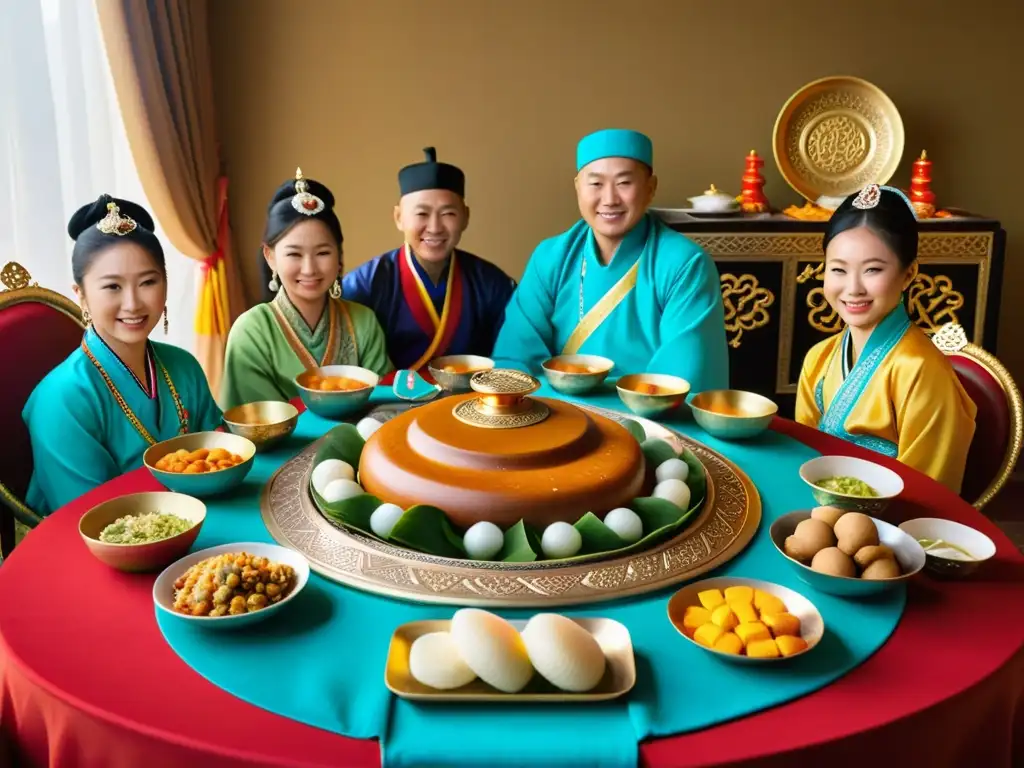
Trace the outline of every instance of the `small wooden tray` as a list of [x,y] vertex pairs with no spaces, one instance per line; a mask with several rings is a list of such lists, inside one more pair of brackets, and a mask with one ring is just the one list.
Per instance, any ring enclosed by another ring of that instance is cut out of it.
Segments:
[[[450,620],[428,620],[412,622],[399,626],[392,635],[385,671],[385,682],[390,691],[403,698],[420,701],[453,702],[486,702],[509,703],[540,702],[548,703],[598,701],[614,699],[630,691],[635,686],[636,670],[631,638],[627,628],[618,621],[605,618],[580,618],[572,620],[593,634],[605,654],[607,662],[604,676],[595,688],[583,693],[570,693],[556,688],[537,673],[522,691],[512,694],[498,691],[478,678],[463,687],[449,690],[438,690],[418,682],[411,674],[409,663],[411,646],[418,637],[432,632],[449,631]],[[523,620],[511,620],[511,624],[520,632],[528,622]]]

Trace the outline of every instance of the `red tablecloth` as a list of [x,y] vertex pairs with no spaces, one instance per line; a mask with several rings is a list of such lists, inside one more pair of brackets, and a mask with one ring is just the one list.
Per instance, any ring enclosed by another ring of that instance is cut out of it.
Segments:
[[[156,623],[151,598],[152,577],[119,574],[94,560],[79,540],[76,521],[90,506],[115,495],[160,488],[142,469],[112,481],[53,514],[19,546],[0,570],[0,725],[9,749],[17,749],[26,764],[78,768],[324,766],[379,766],[379,748],[376,742],[350,739],[291,721],[240,701],[200,678],[165,644]],[[998,555],[970,582],[935,582],[922,575],[910,586],[906,613],[892,637],[871,659],[832,685],[786,705],[696,733],[642,743],[641,760],[649,766],[794,765],[862,766],[864,762],[930,766],[1023,766],[1024,757],[1024,558],[992,523],[937,483],[898,463],[779,418],[773,427],[823,452],[860,456],[888,465],[903,476],[907,489],[888,517],[942,516],[976,527],[997,541]],[[12,760],[0,745],[0,766]]]

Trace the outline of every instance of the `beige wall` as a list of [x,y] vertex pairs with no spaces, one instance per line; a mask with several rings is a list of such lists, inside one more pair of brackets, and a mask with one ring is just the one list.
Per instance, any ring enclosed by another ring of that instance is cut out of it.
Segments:
[[268,196],[296,167],[333,188],[346,237],[346,264],[348,269],[400,243],[391,221],[398,167],[421,159],[426,144],[465,170],[472,221],[462,245],[519,276],[535,243],[568,227],[577,216],[572,188],[575,143],[581,135],[604,126],[634,127],[654,138],[660,206],[680,206],[711,183],[738,193],[744,155],[753,147],[766,157],[767,195],[780,208],[799,199],[781,178],[771,157],[772,128],[779,109],[793,92],[810,80],[833,74],[859,75],[884,88],[902,113],[907,139],[904,161],[893,182],[908,185],[910,163],[923,147],[934,161],[934,185],[940,204],[963,207],[998,218],[1010,233],[999,351],[1018,377],[1024,380],[1024,349],[1009,330],[1024,323],[1024,265],[1012,252],[1024,239],[1024,167],[1020,125],[1024,119],[1021,55],[1014,52],[1024,32],[1024,4],[1017,0],[915,1],[899,0],[735,2],[656,0],[214,0],[211,12],[218,117],[231,189],[231,215],[251,299],[259,294],[256,256]]

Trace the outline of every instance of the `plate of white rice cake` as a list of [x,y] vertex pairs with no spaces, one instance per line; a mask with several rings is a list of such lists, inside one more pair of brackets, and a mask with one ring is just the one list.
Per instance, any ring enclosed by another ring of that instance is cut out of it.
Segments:
[[472,608],[458,609],[450,620],[423,620],[400,625],[392,636],[385,672],[385,682],[390,691],[406,699],[430,701],[553,702],[601,701],[615,698],[632,690],[637,676],[630,634],[622,623],[606,618],[571,618],[557,613],[539,613],[527,620],[508,620],[488,611]]

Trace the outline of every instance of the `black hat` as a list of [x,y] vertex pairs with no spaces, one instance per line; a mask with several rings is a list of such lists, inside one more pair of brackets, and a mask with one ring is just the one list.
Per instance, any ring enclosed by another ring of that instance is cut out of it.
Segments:
[[401,196],[422,190],[439,189],[449,190],[464,198],[465,180],[464,173],[456,166],[444,163],[438,163],[436,159],[436,151],[434,147],[426,147],[424,151],[426,158],[425,162],[409,165],[401,169],[398,175]]

